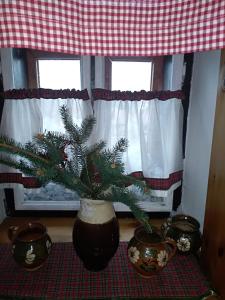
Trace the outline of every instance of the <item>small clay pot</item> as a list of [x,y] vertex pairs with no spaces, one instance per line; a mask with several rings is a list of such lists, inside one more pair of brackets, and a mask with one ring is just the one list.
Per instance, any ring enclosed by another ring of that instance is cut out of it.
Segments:
[[196,254],[200,247],[202,242],[200,230],[200,225],[198,221],[194,218],[190,216],[181,214],[180,214],[170,218],[168,218],[166,222],[162,225],[161,230],[164,237],[173,239],[176,243],[177,245],[177,251],[181,254]]
[[139,275],[147,278],[152,276],[156,274],[164,268],[165,268],[169,260],[172,258],[176,251],[176,243],[172,240],[164,240],[160,234],[156,229],[150,234],[146,232],[143,226],[139,226],[135,231],[134,236],[130,241],[128,245],[128,257],[132,265]]
[[45,226],[39,223],[30,223],[20,226],[11,226],[8,231],[8,236],[12,243],[12,254],[15,261],[22,267],[27,270],[32,271],[40,268],[48,257],[51,251],[52,246],[52,242],[48,234]]

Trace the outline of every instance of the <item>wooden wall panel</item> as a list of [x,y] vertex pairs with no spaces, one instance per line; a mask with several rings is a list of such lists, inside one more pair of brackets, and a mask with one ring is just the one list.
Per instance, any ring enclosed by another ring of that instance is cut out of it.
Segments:
[[213,285],[217,290],[222,299],[225,299],[225,88],[222,87],[224,82],[225,74],[225,49],[221,53],[220,77],[220,81],[218,84],[218,90],[216,108],[214,130],[212,148],[210,169],[208,185],[208,189],[203,237],[203,261],[206,268],[212,281]]

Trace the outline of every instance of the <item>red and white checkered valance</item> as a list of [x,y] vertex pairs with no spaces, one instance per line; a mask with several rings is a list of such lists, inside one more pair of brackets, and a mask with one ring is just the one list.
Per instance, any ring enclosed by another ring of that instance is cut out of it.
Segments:
[[32,48],[47,51],[69,53],[81,55],[127,56],[153,56],[211,50],[225,48],[225,0],[219,0],[116,0],[19,0],[1,0],[0,5],[0,47]]

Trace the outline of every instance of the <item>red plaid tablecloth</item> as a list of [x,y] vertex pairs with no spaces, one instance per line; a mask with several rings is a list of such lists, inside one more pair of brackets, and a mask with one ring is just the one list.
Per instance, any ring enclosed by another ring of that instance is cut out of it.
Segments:
[[70,53],[81,55],[126,56],[146,56],[163,55],[219,49],[225,47],[225,0],[181,0],[164,0],[156,1],[150,0],[65,0],[0,0],[0,47],[33,48],[46,51]]
[[50,299],[54,300],[61,299],[148,299],[157,299],[164,298],[175,299],[180,298],[188,299],[198,297],[208,292],[209,288],[206,280],[193,256],[181,256],[177,254],[170,262],[164,270],[149,279],[145,279],[137,275],[128,261],[126,253],[127,244],[123,242],[120,245],[118,251],[105,270],[96,273],[87,271],[83,266],[81,262],[75,254],[72,243],[55,243],[51,254],[46,262],[41,269],[32,272],[24,271],[13,262],[9,246],[0,246],[0,300],[9,295],[13,299],[27,297],[30,299]]

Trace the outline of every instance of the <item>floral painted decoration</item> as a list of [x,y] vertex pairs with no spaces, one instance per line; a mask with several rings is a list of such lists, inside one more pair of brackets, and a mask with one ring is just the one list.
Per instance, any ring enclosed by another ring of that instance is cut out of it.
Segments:
[[128,256],[131,262],[135,264],[135,263],[139,260],[140,254],[139,250],[135,247],[130,247],[128,250]]
[[161,250],[158,254],[157,257],[157,261],[159,266],[162,267],[163,267],[167,264],[168,260],[168,254],[165,250]]
[[28,264],[32,264],[34,261],[36,256],[33,252],[33,247],[31,246],[30,250],[27,251],[26,256],[25,262]]
[[179,237],[181,238],[177,240],[177,247],[180,251],[184,252],[188,252],[190,249],[191,245],[189,239],[184,237]]

